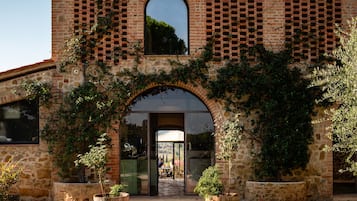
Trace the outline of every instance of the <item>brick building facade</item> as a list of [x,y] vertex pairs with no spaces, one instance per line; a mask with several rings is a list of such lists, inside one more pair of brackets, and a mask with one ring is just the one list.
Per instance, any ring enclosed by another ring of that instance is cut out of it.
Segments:
[[[214,37],[213,52],[213,57],[221,62],[212,63],[218,67],[226,60],[238,60],[243,47],[247,46],[262,45],[271,50],[278,51],[284,49],[286,43],[291,44],[292,52],[295,62],[317,62],[322,54],[330,52],[336,47],[338,40],[334,33],[335,23],[340,24],[357,15],[357,2],[353,0],[242,0],[186,0],[188,28],[188,55],[141,55],[142,62],[136,67],[143,72],[154,72],[158,70],[170,70],[171,66],[167,60],[179,58],[183,62],[198,55],[209,40]],[[65,40],[77,33],[82,26],[89,26],[95,22],[96,0],[52,0],[52,56],[51,60],[0,73],[0,106],[24,99],[20,96],[12,92],[26,79],[50,82],[55,92],[61,94],[80,84],[83,80],[80,72],[80,68],[74,67],[71,72],[59,73],[56,66],[61,57],[61,53]],[[110,1],[104,0],[103,11],[112,10],[114,14],[113,20],[114,28],[112,33],[107,36],[95,53],[96,59],[110,62],[114,73],[124,68],[133,67],[135,62],[134,56],[130,54],[134,45],[138,43],[145,44],[145,21],[147,0],[124,0]],[[19,193],[24,200],[51,200],[53,196],[53,182],[58,181],[50,156],[47,151],[47,143],[40,139],[37,143],[14,144],[0,144],[0,160],[12,157],[18,160],[26,167],[21,175],[20,182],[14,187],[13,191]],[[322,150],[323,146],[331,143],[327,138],[325,129],[328,125],[324,123],[314,125],[314,141],[310,148],[311,158],[306,170],[296,174],[303,177],[307,184],[307,196],[309,200],[331,200],[333,193],[333,158],[331,153],[327,153]],[[244,182],[250,178],[252,174],[250,150],[248,145],[242,145],[242,150],[236,155],[233,172],[235,180],[234,185],[239,193],[244,187]],[[201,86],[194,86],[180,82],[176,87],[187,91],[195,95],[208,109],[214,122],[218,122],[226,117],[223,105],[207,98],[205,89]],[[116,182],[120,181],[120,134],[111,133],[113,145],[109,165],[111,169],[108,178]],[[40,105],[39,112],[39,127],[42,128],[51,109]],[[119,54],[115,50],[119,48],[123,54]],[[322,112],[315,118],[321,118]],[[227,164],[221,163],[222,168]],[[134,93],[133,98],[139,95]],[[297,36],[302,39],[297,41]]]

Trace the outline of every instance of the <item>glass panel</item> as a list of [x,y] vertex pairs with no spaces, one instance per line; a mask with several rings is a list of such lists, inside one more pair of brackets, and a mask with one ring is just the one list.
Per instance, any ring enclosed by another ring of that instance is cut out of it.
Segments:
[[146,9],[145,36],[145,54],[150,54],[159,55],[163,54],[174,55],[180,55],[187,54],[188,40],[188,17],[186,3],[182,0],[150,0],[147,5]]
[[214,138],[212,134],[214,130],[213,123],[210,113],[187,113],[185,117],[186,133],[186,186],[186,193],[194,193],[193,190],[204,169],[205,169],[209,166],[214,164]]
[[150,114],[150,140],[149,138],[150,146],[150,191],[150,195],[157,195],[158,193],[158,154],[157,141],[157,137],[156,133],[158,124],[158,114]]
[[120,171],[121,183],[128,185],[126,190],[131,194],[143,194],[147,195],[149,193],[148,166],[147,149],[148,143],[147,137],[148,117],[148,113],[131,113],[125,117],[124,122],[120,127],[121,160],[120,167]]
[[131,109],[133,111],[145,111],[166,112],[170,112],[191,111],[207,111],[207,108],[197,97],[190,93],[181,89],[176,88],[174,89],[165,89],[155,88],[140,96],[135,99],[133,105]]
[[39,139],[39,122],[38,101],[30,101],[24,100],[1,106],[0,107],[0,143],[38,143]]

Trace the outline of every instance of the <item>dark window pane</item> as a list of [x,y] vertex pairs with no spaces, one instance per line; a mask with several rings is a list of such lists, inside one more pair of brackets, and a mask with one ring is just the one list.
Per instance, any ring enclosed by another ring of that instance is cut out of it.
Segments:
[[38,101],[30,101],[24,100],[13,103],[0,106],[0,143],[38,143],[39,139],[39,122]]

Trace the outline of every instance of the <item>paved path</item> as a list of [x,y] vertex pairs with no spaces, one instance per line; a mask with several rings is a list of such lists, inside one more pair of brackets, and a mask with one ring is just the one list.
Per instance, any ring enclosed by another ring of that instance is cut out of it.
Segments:
[[197,196],[130,196],[130,201],[158,201],[156,200],[165,201],[203,201],[203,198],[201,198]]
[[[203,198],[201,198],[197,196],[130,196],[130,201],[173,201],[203,201]],[[342,194],[340,195],[335,195],[333,201],[357,201],[357,194]]]

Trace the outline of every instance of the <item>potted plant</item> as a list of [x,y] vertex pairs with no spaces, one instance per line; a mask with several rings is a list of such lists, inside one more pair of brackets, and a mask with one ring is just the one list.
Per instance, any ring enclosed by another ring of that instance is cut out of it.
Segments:
[[219,153],[217,154],[217,158],[228,162],[228,185],[227,192],[223,195],[229,200],[234,200],[233,196],[234,197],[238,198],[237,193],[233,193],[229,190],[231,190],[231,186],[232,180],[231,176],[232,166],[233,168],[232,160],[237,151],[238,151],[239,145],[242,139],[242,125],[241,125],[239,117],[240,117],[239,113],[235,115],[234,115],[233,119],[225,121],[222,126],[222,133],[220,137],[219,138]]
[[125,201],[129,200],[129,194],[120,192],[124,189],[124,185],[119,185],[119,184],[112,186],[109,194],[106,193],[104,186],[105,175],[108,169],[107,170],[106,164],[108,160],[107,156],[108,150],[108,138],[106,132],[97,139],[96,145],[89,145],[89,151],[84,154],[78,154],[78,158],[75,162],[75,165],[78,166],[83,165],[93,170],[98,178],[98,182],[100,186],[101,193],[93,195],[93,201],[116,200]]
[[13,162],[12,159],[11,159],[6,162],[0,162],[0,201],[14,201],[19,200],[19,196],[17,195],[13,195],[9,194],[9,191],[12,186],[17,183],[18,180],[21,172],[21,168],[19,167],[18,163]]
[[202,175],[199,180],[195,188],[194,187],[194,192],[197,193],[207,201],[219,201],[219,195],[221,195],[223,191],[223,185],[220,179],[219,174],[218,168],[215,166],[211,166],[209,167],[203,171]]
[[110,187],[109,197],[109,200],[114,201],[128,201],[129,199],[129,194],[123,191],[126,186],[127,185],[120,184],[116,184]]

